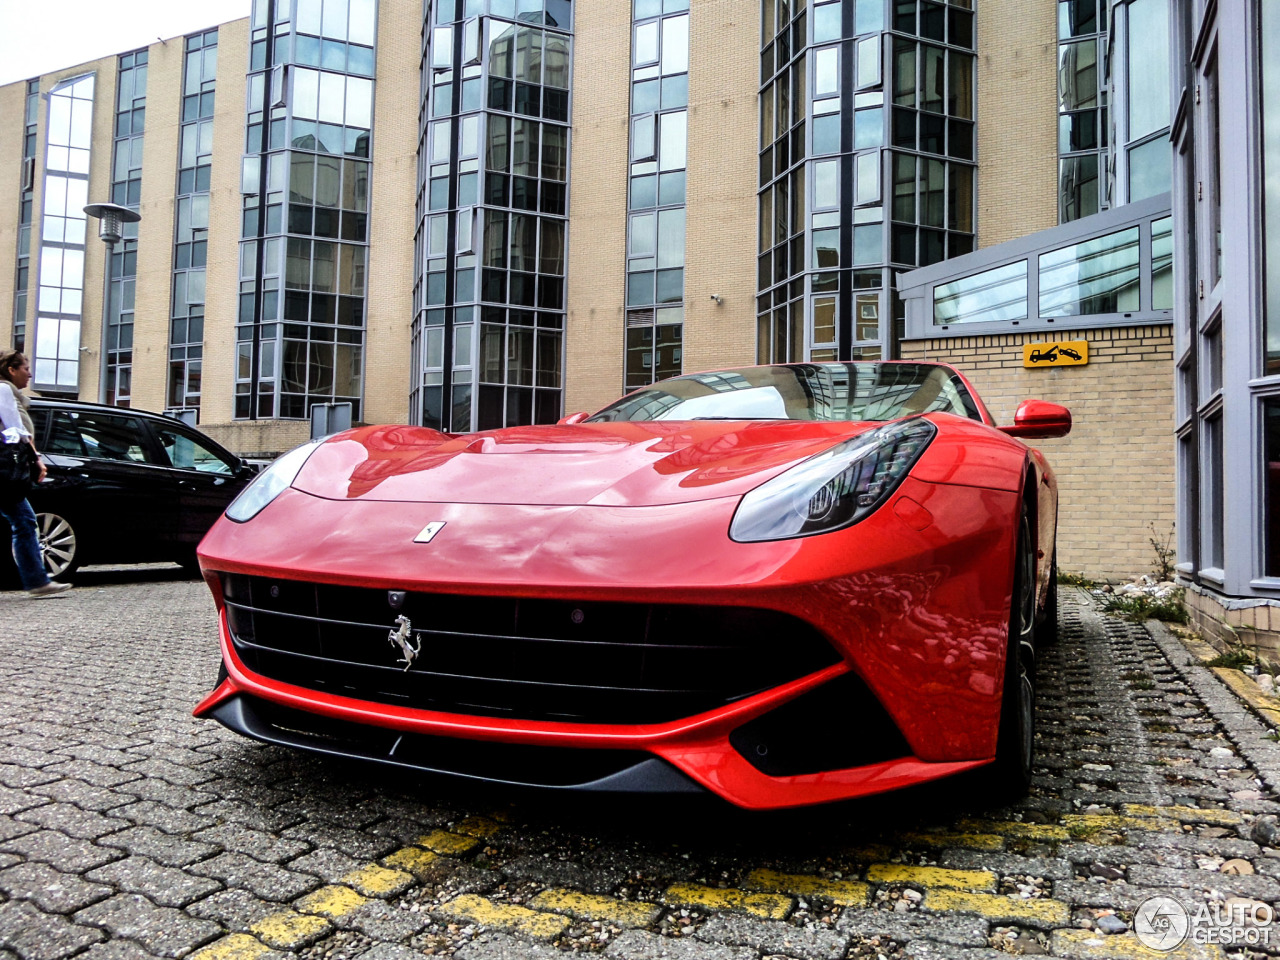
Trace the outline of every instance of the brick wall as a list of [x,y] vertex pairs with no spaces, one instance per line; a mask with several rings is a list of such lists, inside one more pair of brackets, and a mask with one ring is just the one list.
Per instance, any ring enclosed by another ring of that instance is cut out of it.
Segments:
[[1173,356],[1172,329],[1168,324],[1082,331],[1056,330],[1054,340],[1088,340],[1090,361],[1086,366],[1026,370],[1022,365],[1022,344],[1051,339],[1042,335],[1015,334],[904,342],[903,359],[924,359],[953,363],[967,375],[999,424],[1010,424],[1020,401],[1035,397],[1062,404],[1072,409],[1074,427],[1068,438],[1034,441],[1047,455],[1058,476],[1061,494],[1058,541],[1060,569],[1100,577],[1132,576],[1150,571],[1156,558],[1148,541],[1153,527],[1163,541],[1175,522]]
[[631,0],[597,0],[575,6],[575,24],[569,208],[570,212],[567,267],[566,382],[565,412],[597,408],[617,397],[622,388],[628,164]]
[[976,5],[977,33],[978,242],[982,248],[1057,225],[1057,0],[985,0]]
[[423,21],[420,3],[379,3],[377,67],[374,120],[372,180],[370,187],[370,232],[364,385],[365,421],[377,423],[408,423],[412,299],[415,265],[413,261],[417,165],[419,82]]
[[[9,349],[13,341],[14,309],[22,155],[26,121],[26,80],[0,86],[0,172],[4,172],[0,179],[0,349]],[[34,309],[35,299],[33,287],[29,282],[28,307]],[[34,274],[34,257],[31,273]]]
[[1254,655],[1274,663],[1280,663],[1280,600],[1234,601],[1230,609],[1216,594],[1193,587],[1187,591],[1185,602],[1192,619],[1193,627],[1221,651],[1242,647]]
[[[175,227],[179,135],[185,43],[180,37],[162,44],[154,43],[148,49],[146,123],[143,146],[142,192],[139,210],[143,218],[138,227],[137,281],[135,287],[134,335],[131,406],[149,410],[163,410],[166,405],[169,331]],[[219,204],[211,197],[211,211]],[[218,201],[226,204],[226,198],[219,196]],[[238,99],[233,91],[228,99]],[[236,85],[243,89],[243,79]]]

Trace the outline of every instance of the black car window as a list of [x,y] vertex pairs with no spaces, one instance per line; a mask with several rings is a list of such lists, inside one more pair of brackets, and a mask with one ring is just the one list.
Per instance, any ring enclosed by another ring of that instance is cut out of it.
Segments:
[[97,459],[143,463],[154,463],[146,444],[140,422],[134,418],[117,416],[89,411],[55,411],[50,439],[46,449],[50,453]]
[[188,433],[165,427],[156,427],[156,432],[173,468],[192,469],[202,472],[223,475],[231,475],[234,471],[234,464],[226,460]]

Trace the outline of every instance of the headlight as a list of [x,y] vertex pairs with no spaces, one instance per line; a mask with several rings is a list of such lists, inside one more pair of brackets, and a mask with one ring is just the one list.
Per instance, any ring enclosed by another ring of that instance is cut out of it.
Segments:
[[729,529],[733,541],[755,542],[794,538],[833,531],[856,523],[878,509],[894,491],[938,431],[928,420],[917,418],[888,424],[832,447],[759,486],[742,498]]
[[236,498],[226,509],[226,516],[233,521],[242,523],[252,519],[281,493],[290,486],[310,456],[323,440],[316,440],[304,444],[282,455],[256,477]]

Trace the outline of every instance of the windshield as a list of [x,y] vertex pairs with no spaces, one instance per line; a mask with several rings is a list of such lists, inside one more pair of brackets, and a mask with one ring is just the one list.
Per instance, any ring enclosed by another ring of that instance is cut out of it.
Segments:
[[863,362],[761,366],[684,376],[663,381],[619,400],[590,417],[586,422],[709,419],[839,421],[888,421],[915,414],[942,412],[981,421],[976,403],[958,376],[947,368],[931,364]]

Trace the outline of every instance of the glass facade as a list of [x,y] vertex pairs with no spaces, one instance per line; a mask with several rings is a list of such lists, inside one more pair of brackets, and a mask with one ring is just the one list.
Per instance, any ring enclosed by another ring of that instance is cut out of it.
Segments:
[[24,127],[22,145],[22,174],[19,197],[19,213],[13,321],[13,347],[21,352],[26,350],[26,322],[30,276],[31,227],[33,220],[36,144],[39,103],[39,80],[27,81],[24,114]]
[[456,432],[557,420],[562,407],[572,26],[572,5],[566,0],[443,0],[432,5],[422,71],[422,126],[420,137],[410,407],[411,422]]
[[681,373],[683,337],[689,47],[689,0],[634,0],[633,8],[627,251],[625,392]]
[[46,155],[33,368],[35,389],[46,392],[74,393],[78,389],[83,301],[86,216],[82,209],[88,202],[95,78],[93,74],[63,80],[49,92],[46,131]]
[[[1169,138],[1171,114],[1170,49],[1170,4],[1165,0],[1127,0],[1113,4],[1114,33],[1109,39],[1112,82],[1123,102],[1111,114],[1114,157],[1110,174],[1110,188],[1114,203],[1134,202],[1168,192],[1172,182],[1172,149]],[[1215,82],[1208,96],[1216,105],[1216,86]]]
[[[250,71],[247,86],[246,154],[241,175],[244,204],[240,258],[240,301],[237,333],[235,415],[237,419],[305,419],[315,404],[350,403],[354,422],[362,418],[370,166],[373,150],[374,52],[377,18],[376,0],[297,0],[296,7],[282,0],[255,0],[251,24]],[[194,314],[187,313],[184,400],[190,403]],[[198,194],[201,186],[199,136],[191,189]],[[188,305],[203,305],[203,292],[187,288]],[[197,245],[194,197],[191,245]]]
[[765,0],[763,8],[757,354],[760,363],[808,359],[874,359],[892,351],[902,313],[893,289],[892,268],[923,266],[975,249],[974,17],[970,0],[945,3],[920,0],[812,3]]
[[205,287],[213,141],[213,120],[217,66],[217,29],[186,37],[185,44],[175,226],[174,269],[169,326],[169,361],[166,394],[166,411],[194,410],[199,418],[205,309]]
[[1107,0],[1058,0],[1059,190],[1059,222],[1064,223],[1099,212],[1109,205],[1105,189],[1106,162],[1109,132],[1108,95],[1101,69],[1107,41]]
[[[1262,100],[1261,121],[1262,127],[1264,262],[1263,278],[1265,315],[1264,328],[1265,375],[1280,375],[1280,1],[1265,0],[1261,5],[1261,72]],[[1220,244],[1221,228],[1219,221],[1218,234]]]
[[[120,56],[118,66],[114,130],[111,202],[137,211],[141,198],[143,148],[146,113],[148,51],[142,50]],[[106,340],[107,348],[105,403],[128,408],[131,398],[135,293],[137,277],[138,222],[122,224],[122,239],[113,248],[111,258],[110,302],[108,306]]]

